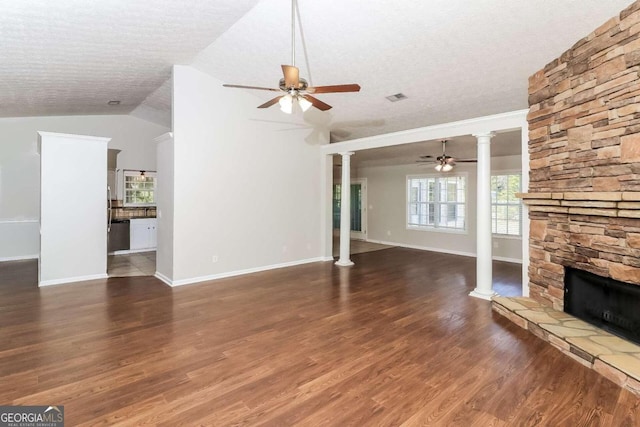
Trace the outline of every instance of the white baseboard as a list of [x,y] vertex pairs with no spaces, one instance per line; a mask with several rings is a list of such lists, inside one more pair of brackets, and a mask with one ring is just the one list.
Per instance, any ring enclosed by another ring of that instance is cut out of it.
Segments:
[[522,259],[518,259],[506,257],[493,256],[492,259],[495,261],[501,261],[511,263],[521,264],[523,263]]
[[475,253],[471,253],[467,252],[451,250],[439,248],[422,246],[415,245],[411,245],[403,243],[384,241],[379,240],[367,239],[368,242],[376,243],[385,245],[402,247],[406,248],[413,249],[428,251],[457,255],[471,257],[476,257]]
[[[468,252],[451,250],[441,248],[429,247],[415,245],[411,245],[402,243],[368,239],[367,242],[382,244],[386,245],[402,247],[412,249],[422,250],[456,255],[476,258],[476,254]],[[522,260],[519,259],[502,257],[493,256],[492,259],[496,261],[502,261],[506,262],[522,264]]]
[[0,262],[16,261],[23,260],[38,259],[40,255],[37,254],[33,255],[25,255],[21,256],[5,257],[0,257]]
[[322,256],[321,261],[326,262],[333,261],[336,259],[333,257],[323,257]]
[[[222,273],[212,275],[176,280],[171,280],[164,276],[156,272],[156,277],[172,287],[180,286],[215,280],[253,273],[276,269],[311,263],[328,261],[323,257],[316,257],[318,258],[313,258],[259,267]],[[333,261],[333,258],[328,259]]]
[[72,278],[56,279],[52,280],[40,281],[38,285],[40,287],[56,285],[85,281],[103,279],[107,279],[109,275],[105,274],[101,274],[84,276],[70,277]]
[[156,271],[154,275],[154,277],[158,278],[160,280],[167,285],[171,286],[175,286],[173,285],[172,284],[172,280],[170,279],[166,276]]

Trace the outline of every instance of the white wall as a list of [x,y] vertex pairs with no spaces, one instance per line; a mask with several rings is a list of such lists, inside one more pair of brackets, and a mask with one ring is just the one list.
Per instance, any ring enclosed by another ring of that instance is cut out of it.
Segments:
[[[285,123],[288,117],[275,106],[267,110],[255,108],[263,101],[242,91],[222,87],[222,83],[209,75],[187,66],[174,66],[173,125],[175,158],[174,167],[174,249],[173,284],[182,284],[278,266],[322,259],[322,196],[320,143],[328,143],[328,132],[309,129],[292,130]],[[312,133],[321,137],[316,141],[308,140]]]
[[0,260],[36,257],[39,250],[38,242],[40,185],[39,156],[37,152],[37,132],[41,131],[111,137],[109,147],[123,150],[118,157],[119,168],[156,170],[156,148],[154,138],[168,131],[167,128],[126,115],[112,116],[80,116],[0,118]]
[[165,281],[170,282],[173,275],[173,256],[174,248],[173,244],[174,202],[174,145],[172,133],[168,133],[157,138],[157,163],[158,175],[156,181],[155,199],[157,208],[157,240],[156,263],[156,276]]
[[[409,230],[406,227],[406,175],[433,174],[437,173],[432,169],[418,165],[383,166],[359,168],[357,174],[359,178],[367,178],[368,188],[368,222],[367,239],[452,253],[476,255],[476,219],[475,215],[476,197],[476,166],[472,164],[458,164],[454,171],[458,173],[467,173],[467,229],[465,233]],[[494,238],[493,257],[499,259],[522,260],[521,238]],[[520,155],[492,159],[492,173],[503,171],[516,171],[520,169]]]
[[[103,138],[40,132],[41,182],[41,222],[39,269],[39,286],[102,278],[106,278],[107,258],[107,201],[106,197],[107,175],[107,148],[108,138]],[[71,187],[78,196],[69,197]]]

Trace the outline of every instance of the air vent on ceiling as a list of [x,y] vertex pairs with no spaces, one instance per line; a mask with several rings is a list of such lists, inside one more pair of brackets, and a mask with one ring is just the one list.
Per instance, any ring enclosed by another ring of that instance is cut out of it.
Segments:
[[108,100],[108,105],[119,105],[120,103],[120,101],[118,100],[110,100],[109,102]]
[[402,93],[396,93],[398,94],[390,95],[385,98],[392,102],[396,102],[402,100],[407,99],[407,96]]

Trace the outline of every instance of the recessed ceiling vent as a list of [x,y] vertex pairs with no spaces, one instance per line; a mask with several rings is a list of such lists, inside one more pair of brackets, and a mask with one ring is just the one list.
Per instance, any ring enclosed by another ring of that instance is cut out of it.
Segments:
[[398,94],[390,95],[385,98],[392,102],[396,102],[402,100],[407,99],[408,97],[402,93],[396,93]]
[[112,105],[112,106],[121,104],[119,100],[110,100],[109,102],[108,100],[108,105]]

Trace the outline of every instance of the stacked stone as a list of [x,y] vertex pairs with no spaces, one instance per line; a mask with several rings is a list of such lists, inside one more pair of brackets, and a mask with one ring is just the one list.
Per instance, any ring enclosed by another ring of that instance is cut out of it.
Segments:
[[602,276],[640,285],[640,1],[636,1],[617,16],[608,21],[529,79],[529,133],[530,175],[529,194],[524,196],[530,210],[531,225],[530,244],[531,261],[529,271],[531,297],[562,310],[564,290],[564,267],[569,266],[589,271]]

